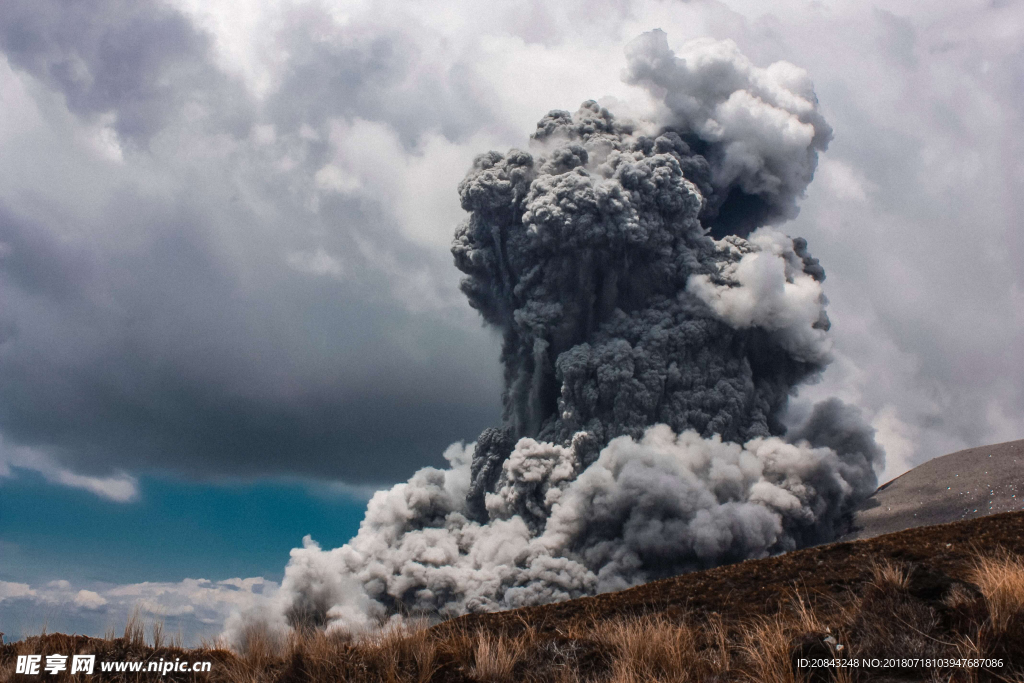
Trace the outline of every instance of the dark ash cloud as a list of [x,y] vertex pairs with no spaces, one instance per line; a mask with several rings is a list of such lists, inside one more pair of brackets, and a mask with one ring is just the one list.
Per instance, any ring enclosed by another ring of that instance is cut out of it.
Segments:
[[[621,121],[591,100],[574,114],[555,110],[539,122],[529,151],[480,154],[458,190],[470,218],[457,230],[452,249],[469,302],[502,336],[504,424],[485,431],[473,446],[452,445],[445,453],[448,469],[423,468],[405,483],[373,496],[358,535],[343,547],[325,551],[309,539],[293,552],[280,593],[262,609],[238,615],[228,625],[231,634],[255,620],[277,629],[312,625],[359,631],[404,614],[444,617],[549,602],[618,589],[681,572],[776,553],[833,539],[846,528],[852,509],[875,489],[884,454],[858,410],[834,398],[816,405],[802,424],[788,432],[782,420],[796,387],[819,376],[831,359],[823,268],[802,240],[758,224],[792,215],[830,134],[805,75],[791,64],[755,69],[731,44],[704,41],[686,46],[694,67],[661,94],[666,103],[683,102],[662,125]],[[627,61],[652,71],[681,69],[659,31],[631,43]],[[733,233],[715,240],[718,216],[750,211]]]

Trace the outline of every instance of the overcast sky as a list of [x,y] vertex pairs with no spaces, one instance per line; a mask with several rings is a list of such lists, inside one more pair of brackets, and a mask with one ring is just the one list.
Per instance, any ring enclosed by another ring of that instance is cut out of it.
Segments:
[[[803,390],[799,402],[835,395],[862,407],[889,455],[884,480],[930,458],[974,445],[1024,438],[1024,83],[1024,4],[1002,0],[945,2],[581,0],[577,2],[494,1],[483,11],[471,0],[328,2],[289,0],[4,0],[0,13],[0,498],[24,495],[59,506],[70,488],[134,515],[167,515],[147,499],[148,482],[180,482],[201,497],[217,486],[284,486],[299,498],[331,487],[358,502],[367,488],[402,480],[420,466],[440,463],[443,448],[500,421],[498,342],[464,301],[448,248],[461,213],[455,188],[477,152],[523,145],[541,115],[595,98],[613,110],[629,112],[644,95],[621,81],[626,42],[655,27],[665,30],[673,47],[700,35],[732,40],[760,67],[782,59],[807,69],[834,135],[796,220],[781,229],[804,238],[824,266],[837,359],[820,384]],[[0,560],[0,600],[51,601],[82,620],[122,598],[78,598],[77,586],[33,587],[23,577],[29,564]],[[218,582],[245,570],[234,564],[198,563],[165,580],[204,577]],[[35,557],[32,538],[5,534],[6,558]],[[114,532],[100,528],[93,553],[101,554]],[[93,581],[143,581],[96,570]]]

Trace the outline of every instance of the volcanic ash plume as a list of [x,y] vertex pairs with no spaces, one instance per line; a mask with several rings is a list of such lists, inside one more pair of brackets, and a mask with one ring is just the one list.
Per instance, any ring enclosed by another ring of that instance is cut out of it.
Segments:
[[802,241],[771,227],[792,217],[830,135],[805,72],[784,62],[757,69],[729,42],[695,41],[675,55],[660,30],[632,42],[624,79],[647,90],[657,104],[653,122],[622,122],[592,101],[573,114],[555,110],[540,120],[529,149],[479,156],[458,190],[469,218],[457,231],[452,249],[470,304],[503,335],[504,425],[485,431],[474,445],[447,449],[448,470],[424,468],[405,483],[373,496],[357,536],[343,547],[325,552],[309,539],[293,553],[270,620],[360,630],[400,613],[443,617],[554,601],[623,588],[657,578],[829,540],[841,532],[851,509],[874,490],[882,454],[856,410],[833,399],[816,406],[804,424],[788,431],[782,420],[790,394],[823,371],[831,356],[821,267]]

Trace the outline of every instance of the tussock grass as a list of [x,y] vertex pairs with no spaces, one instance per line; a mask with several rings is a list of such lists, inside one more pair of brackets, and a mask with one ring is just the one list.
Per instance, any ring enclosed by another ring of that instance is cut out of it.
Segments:
[[879,591],[885,591],[890,589],[897,590],[906,590],[909,585],[909,573],[907,565],[895,563],[890,561],[880,561],[871,565],[872,587]]
[[660,615],[608,622],[596,626],[593,637],[612,652],[611,673],[609,680],[614,683],[632,683],[642,681],[690,681],[695,674],[718,668],[710,665],[701,652],[701,637],[691,625],[684,623],[676,623]]
[[495,683],[511,683],[516,680],[514,675],[517,664],[523,661],[527,651],[528,643],[526,638],[507,637],[501,634],[495,635],[484,633],[475,639],[476,645],[473,654],[473,664],[469,672],[471,677],[483,681],[487,681]]
[[[132,613],[119,637],[112,630],[102,639],[46,634],[0,647],[0,683],[30,680],[13,674],[17,654],[91,653],[108,660],[207,659],[215,661],[210,674],[105,674],[102,681],[181,681],[219,683],[291,683],[349,681],[373,683],[666,683],[747,681],[761,683],[847,683],[885,679],[978,683],[1024,680],[1024,560],[1004,554],[980,558],[960,580],[914,563],[884,561],[865,567],[859,586],[827,597],[790,589],[788,607],[768,616],[727,620],[718,615],[677,611],[635,614],[602,619],[590,612],[558,624],[532,625],[522,616],[493,623],[499,626],[471,629],[472,621],[457,620],[434,626],[406,619],[368,635],[355,636],[309,628],[296,630],[285,636],[255,624],[242,634],[232,653],[216,640],[191,650],[181,649],[181,636],[168,637],[161,621],[147,625],[138,611]],[[1003,658],[1004,666],[998,669],[895,667],[884,671],[835,667],[812,669],[795,665],[799,659],[843,659],[852,657]],[[77,679],[62,675],[47,677],[57,683]]]
[[[127,619],[123,633],[123,640],[128,644],[132,646],[143,646],[146,644],[145,635],[145,625],[140,609],[137,605],[130,614]],[[159,648],[158,644],[154,643],[154,647]]]
[[763,618],[755,621],[743,633],[737,649],[747,665],[742,672],[744,679],[757,683],[796,683],[798,675],[791,663],[789,655],[791,643],[786,622],[779,618]]
[[1024,610],[1024,561],[1019,557],[1003,554],[982,558],[977,563],[971,575],[972,580],[978,587],[984,597],[992,627],[998,633],[1005,632],[1015,620],[1020,619]]

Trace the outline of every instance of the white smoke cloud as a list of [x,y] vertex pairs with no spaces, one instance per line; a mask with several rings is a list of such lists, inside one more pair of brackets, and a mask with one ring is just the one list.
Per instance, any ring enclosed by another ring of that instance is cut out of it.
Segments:
[[[246,621],[259,617],[280,631],[289,623],[314,623],[355,633],[374,628],[394,614],[399,602],[407,613],[445,618],[468,612],[505,609],[621,589],[673,573],[794,549],[808,537],[827,535],[840,525],[844,504],[854,499],[855,490],[835,450],[788,443],[775,437],[754,439],[744,445],[703,438],[691,430],[678,435],[665,425],[655,425],[638,442],[628,437],[615,438],[582,473],[572,475],[579,459],[573,448],[522,439],[504,464],[501,482],[487,497],[488,520],[482,523],[470,519],[466,504],[473,447],[452,446],[446,454],[452,466],[445,471],[426,467],[408,482],[374,495],[358,534],[340,549],[324,550],[307,537],[302,548],[293,549],[281,591],[263,605],[229,622],[229,634],[237,640]],[[535,530],[517,510],[523,500],[542,501],[532,512],[542,525]]]
[[670,49],[665,32],[656,29],[640,37],[628,46],[625,82],[645,86],[667,111],[660,112],[662,123],[685,127],[716,148],[709,158],[713,168],[712,182],[724,199],[731,187],[767,200],[767,207],[755,218],[774,223],[797,216],[797,202],[813,175],[817,162],[817,152],[825,149],[833,134],[820,111],[808,72],[783,60],[762,68],[756,67],[731,40],[698,39],[685,43],[678,53]]
[[761,327],[778,335],[783,346],[801,360],[818,364],[829,363],[832,341],[827,334],[827,318],[822,319],[824,295],[820,280],[804,271],[804,264],[794,249],[793,240],[775,229],[762,227],[749,236],[748,241],[738,244],[727,238],[718,243],[718,248],[729,257],[716,275],[724,283],[716,284],[709,275],[695,274],[688,280],[687,289],[707,304],[723,319],[736,328]]

